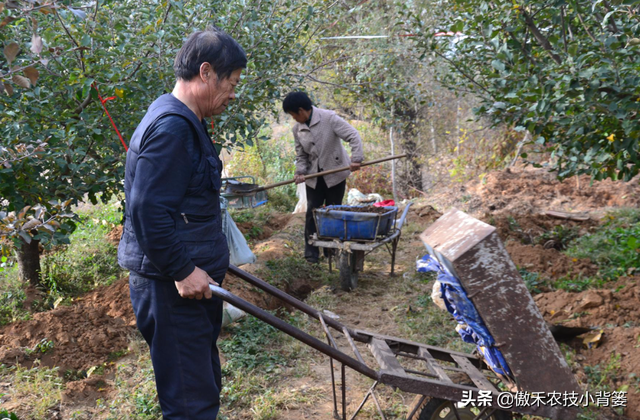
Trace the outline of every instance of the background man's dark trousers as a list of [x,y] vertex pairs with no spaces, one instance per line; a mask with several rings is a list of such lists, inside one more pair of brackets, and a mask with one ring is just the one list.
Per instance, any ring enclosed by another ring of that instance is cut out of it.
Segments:
[[[311,245],[308,242],[311,235],[317,232],[317,230],[313,214],[313,209],[327,205],[338,205],[342,204],[342,200],[346,189],[346,180],[330,188],[327,187],[323,177],[318,177],[315,190],[306,185],[307,207],[305,229],[305,251],[304,255],[306,260],[312,262],[317,262],[319,257],[319,248]],[[328,250],[324,250],[326,256]]]

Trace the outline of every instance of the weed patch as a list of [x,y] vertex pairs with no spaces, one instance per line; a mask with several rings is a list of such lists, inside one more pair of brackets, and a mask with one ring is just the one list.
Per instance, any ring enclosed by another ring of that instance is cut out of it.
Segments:
[[95,405],[104,412],[108,413],[107,420],[115,420],[125,418],[132,418],[142,420],[155,420],[161,417],[161,411],[157,396],[153,371],[147,345],[140,335],[131,341],[129,348],[129,357],[123,359],[125,363],[117,364],[114,381],[117,394],[111,401],[98,400]]
[[294,255],[283,258],[266,261],[266,269],[261,270],[259,274],[264,280],[277,287],[290,286],[298,279],[303,279],[309,283],[322,284],[330,284],[337,281],[338,274],[336,269],[333,273],[329,273],[328,269],[317,269],[320,267],[307,263],[300,255]]
[[586,278],[579,277],[575,278],[569,277],[563,277],[559,279],[550,283],[554,289],[563,290],[573,292],[580,292],[592,288],[601,288],[605,286],[606,280],[602,278],[584,277]]
[[530,272],[525,269],[519,269],[519,272],[527,288],[532,295],[537,294],[543,292],[540,288],[544,282],[540,279],[539,273],[534,272]]
[[546,248],[553,248],[559,250],[565,250],[573,240],[579,237],[579,231],[578,227],[566,227],[563,225],[557,225],[550,231],[544,233],[535,239],[535,242],[542,245]]
[[5,286],[8,290],[0,292],[0,325],[4,325],[21,320],[26,320],[30,318],[29,312],[22,307],[26,297],[23,289],[18,287],[10,287]]
[[589,258],[599,266],[600,279],[604,282],[614,280],[621,276],[630,275],[640,270],[640,210],[625,210],[610,213],[606,218],[607,222],[594,232],[576,239],[567,250],[568,255],[577,258]]
[[[230,336],[218,344],[227,361],[223,366],[224,385],[221,398],[228,410],[250,410],[254,419],[265,420],[276,419],[281,408],[290,408],[296,404],[305,404],[315,400],[314,393],[299,391],[286,387],[282,389],[274,385],[282,382],[281,378],[290,361],[296,360],[296,367],[300,362],[301,357],[309,351],[305,346],[269,325],[253,317],[248,317],[226,328]],[[290,316],[285,320],[296,327],[302,322],[302,318]]]
[[396,317],[403,317],[396,321],[401,328],[404,336],[408,336],[408,339],[417,342],[463,352],[473,352],[474,346],[463,342],[459,335],[455,330],[456,323],[448,312],[442,310],[434,304],[429,294],[424,294],[417,297],[411,307],[415,310],[398,311]]
[[61,400],[61,393],[63,386],[63,380],[60,376],[57,367],[52,369],[41,367],[26,368],[18,366],[7,368],[4,367],[0,368],[0,377],[3,382],[8,382],[12,383],[11,391],[9,395],[10,399],[19,399],[21,402],[21,412],[16,413],[21,420],[36,420],[49,418],[49,410],[59,405]]
[[79,210],[80,223],[78,228],[70,237],[70,245],[60,247],[42,257],[42,283],[51,291],[50,295],[53,300],[61,296],[76,295],[89,291],[100,285],[108,285],[119,279],[124,274],[117,261],[117,247],[107,240],[107,235],[120,221],[122,216],[114,204],[91,207],[87,210]]
[[246,369],[249,370],[259,369],[266,373],[272,372],[280,365],[285,364],[286,361],[282,355],[267,350],[270,346],[274,344],[279,333],[275,328],[253,317],[246,317],[238,322],[227,327],[230,334],[229,338],[220,342],[220,348],[223,353],[228,356],[224,369],[228,375],[236,370]]

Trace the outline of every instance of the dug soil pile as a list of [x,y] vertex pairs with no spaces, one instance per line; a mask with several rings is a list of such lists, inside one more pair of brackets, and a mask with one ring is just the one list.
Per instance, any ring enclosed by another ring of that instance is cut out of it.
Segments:
[[580,337],[567,342],[577,351],[576,364],[592,366],[589,370],[578,369],[576,375],[581,382],[587,382],[587,375],[605,375],[604,381],[611,380],[619,390],[628,387],[628,407],[625,411],[626,415],[633,419],[640,419],[640,357],[640,276],[621,278],[606,289],[598,290],[589,290],[579,293],[560,291],[539,294],[533,297],[545,319],[551,323],[571,327],[588,327],[602,333],[601,338],[588,345]]
[[570,178],[559,182],[554,174],[542,168],[517,167],[503,171],[494,171],[487,174],[483,180],[474,180],[466,184],[451,184],[445,188],[439,188],[427,196],[426,200],[440,210],[456,207],[476,217],[480,217],[489,212],[495,216],[514,214],[524,215],[535,214],[548,210],[552,210],[577,213],[587,213],[597,217],[612,208],[640,206],[640,176],[628,182],[623,182],[607,180],[591,182],[590,178],[586,175]]
[[[127,349],[130,337],[135,328],[135,320],[129,298],[128,281],[122,280],[110,286],[97,289],[76,300],[71,306],[60,306],[50,311],[34,314],[31,320],[14,323],[0,328],[0,362],[9,366],[18,363],[29,366],[37,359],[41,359],[41,364],[51,367],[59,365],[61,372],[86,370],[92,367],[101,365],[119,352]],[[53,348],[48,348],[49,342],[53,342]]]
[[[521,269],[538,274],[541,280],[556,280],[564,278],[585,278],[598,276],[598,268],[591,260],[570,258],[561,251],[570,239],[588,234],[600,225],[602,216],[609,210],[628,207],[640,208],[640,176],[627,183],[608,180],[592,183],[588,176],[574,177],[561,182],[544,169],[518,168],[514,170],[491,172],[481,181],[473,181],[465,185],[455,184],[429,195],[424,202],[443,212],[452,207],[460,209],[496,227],[498,234],[504,242],[513,262]],[[590,290],[579,293],[557,291],[541,286],[543,293],[533,296],[545,319],[554,324],[603,329],[602,339],[588,349],[580,337],[567,342],[578,353],[572,367],[581,384],[612,381],[617,389],[628,389],[628,406],[625,410],[625,418],[640,419],[640,334],[640,277],[621,277],[617,282],[607,284],[605,289]],[[566,213],[581,220],[564,219],[549,215],[549,211]],[[421,206],[419,211],[428,216],[430,207]]]

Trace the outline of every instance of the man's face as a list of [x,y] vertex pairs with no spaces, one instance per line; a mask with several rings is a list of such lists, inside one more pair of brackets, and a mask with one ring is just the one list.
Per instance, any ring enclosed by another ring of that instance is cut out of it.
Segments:
[[304,110],[303,108],[299,108],[297,113],[293,112],[289,112],[289,114],[296,122],[300,123],[304,123],[308,120],[310,115],[311,115],[311,110]]
[[212,72],[212,77],[209,77],[207,84],[207,89],[204,100],[205,100],[207,105],[205,106],[206,112],[205,117],[222,114],[227,107],[230,101],[235,99],[235,87],[239,84],[242,71],[242,69],[237,69],[227,78],[219,80],[215,72]]

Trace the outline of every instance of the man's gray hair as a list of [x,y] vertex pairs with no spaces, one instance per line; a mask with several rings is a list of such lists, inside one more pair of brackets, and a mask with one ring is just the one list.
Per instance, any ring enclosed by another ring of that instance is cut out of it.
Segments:
[[230,36],[225,32],[214,26],[210,26],[206,30],[193,33],[186,41],[179,51],[174,61],[174,70],[176,78],[187,81],[191,80],[199,74],[201,64],[207,62],[212,66],[220,81],[229,77],[234,70],[246,68],[247,62],[246,54],[242,47]]

